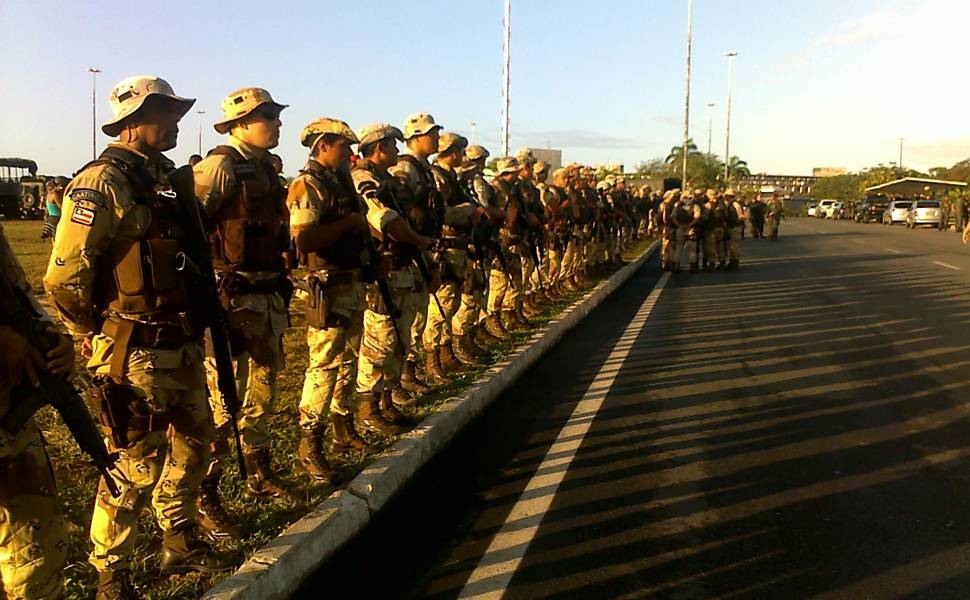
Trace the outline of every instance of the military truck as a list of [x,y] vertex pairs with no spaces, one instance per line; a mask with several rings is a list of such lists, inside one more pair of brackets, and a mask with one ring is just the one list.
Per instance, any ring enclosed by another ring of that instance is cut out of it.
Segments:
[[44,185],[44,178],[37,176],[37,165],[33,160],[18,158],[0,158],[0,214],[9,219],[23,219],[42,218],[44,211],[45,190]]

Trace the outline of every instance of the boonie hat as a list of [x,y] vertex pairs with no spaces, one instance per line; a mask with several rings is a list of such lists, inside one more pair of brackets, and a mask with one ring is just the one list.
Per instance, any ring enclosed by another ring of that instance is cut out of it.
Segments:
[[332,134],[340,136],[346,139],[350,144],[357,144],[359,141],[357,137],[346,122],[336,119],[324,117],[315,120],[303,128],[300,138],[302,145],[308,148],[313,148],[320,136],[327,134]]
[[416,113],[409,116],[406,121],[403,132],[406,139],[426,134],[436,129],[442,129],[442,126],[436,124],[432,115],[425,113]]
[[172,87],[167,81],[155,76],[136,76],[121,80],[111,91],[109,95],[109,103],[113,113],[113,118],[102,124],[101,129],[107,136],[116,137],[124,127],[122,121],[136,112],[144,103],[147,98],[153,95],[160,95],[168,98],[179,104],[180,118],[185,115],[195,102],[195,99],[181,97],[175,94]]
[[275,102],[269,92],[264,89],[255,87],[246,87],[231,92],[222,102],[223,120],[214,124],[214,129],[222,135],[228,132],[233,122],[248,115],[264,104],[273,104],[280,112],[288,106]]
[[374,123],[361,128],[358,134],[359,141],[358,143],[361,150],[370,144],[379,142],[385,139],[392,138],[401,141],[405,139],[400,129],[387,123]]

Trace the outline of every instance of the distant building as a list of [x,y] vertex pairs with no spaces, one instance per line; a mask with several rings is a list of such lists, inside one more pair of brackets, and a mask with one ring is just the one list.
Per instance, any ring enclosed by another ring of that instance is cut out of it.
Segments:
[[844,175],[847,173],[847,169],[840,167],[817,167],[813,169],[813,177],[818,178],[830,177]]
[[819,178],[814,176],[756,174],[738,179],[738,187],[745,191],[757,191],[766,186],[775,187],[783,196],[808,196]]

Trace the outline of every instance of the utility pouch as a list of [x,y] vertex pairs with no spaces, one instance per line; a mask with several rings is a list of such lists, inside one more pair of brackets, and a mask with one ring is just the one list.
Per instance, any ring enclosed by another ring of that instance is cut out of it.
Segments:
[[326,328],[328,325],[330,302],[326,295],[326,285],[318,280],[310,278],[309,282],[310,286],[310,292],[307,299],[306,317],[308,326],[320,329]]
[[152,430],[152,415],[147,406],[130,386],[114,382],[108,381],[97,386],[94,392],[99,401],[101,412],[99,419],[105,431],[110,437],[114,446],[121,449],[128,448],[138,441],[144,438],[147,433]]

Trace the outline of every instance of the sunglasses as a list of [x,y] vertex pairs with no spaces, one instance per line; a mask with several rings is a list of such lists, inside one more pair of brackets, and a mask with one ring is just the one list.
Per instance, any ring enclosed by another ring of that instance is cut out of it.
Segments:
[[272,122],[278,120],[280,116],[280,111],[275,110],[271,109],[265,109],[257,112],[261,119]]

